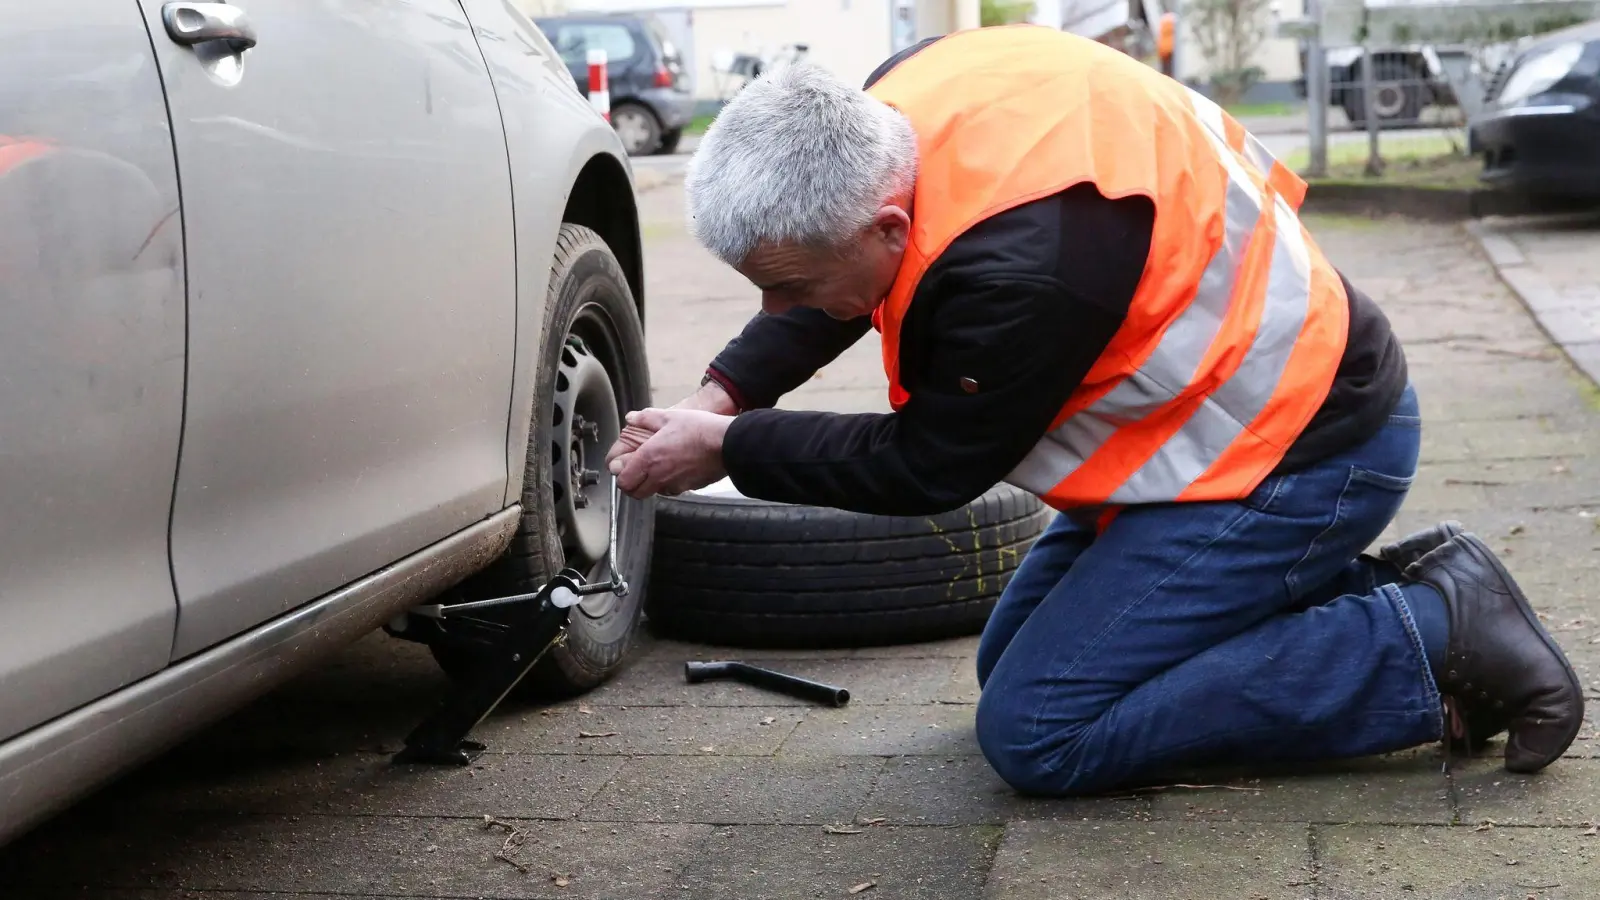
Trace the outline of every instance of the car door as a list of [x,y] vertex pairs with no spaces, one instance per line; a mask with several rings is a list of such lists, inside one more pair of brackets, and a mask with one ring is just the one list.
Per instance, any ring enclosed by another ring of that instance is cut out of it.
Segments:
[[165,667],[169,659],[176,609],[167,551],[167,529],[182,418],[185,324],[181,219],[170,132],[151,44],[136,7],[123,0],[82,0],[76,3],[10,3],[0,21],[0,616],[0,741]]
[[172,523],[173,568],[180,608],[174,655],[190,654],[384,567],[503,508],[515,317],[515,265],[508,161],[493,86],[458,0],[240,0],[235,4],[142,0],[168,94],[185,206],[189,268],[188,391]]

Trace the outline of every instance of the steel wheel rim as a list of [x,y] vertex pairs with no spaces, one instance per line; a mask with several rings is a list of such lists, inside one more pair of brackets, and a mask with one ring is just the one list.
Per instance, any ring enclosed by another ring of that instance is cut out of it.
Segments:
[[650,129],[643,112],[630,108],[625,108],[612,113],[613,127],[622,139],[625,149],[630,153],[642,152],[650,138]]
[[[552,446],[551,487],[557,530],[566,566],[602,578],[609,538],[611,477],[604,467],[604,456],[620,434],[621,418],[619,397],[603,359],[596,354],[582,332],[599,328],[580,313],[562,346],[558,359],[551,419]],[[616,599],[610,594],[596,594],[586,598],[580,608],[592,616],[603,616]]]
[[1376,86],[1374,109],[1376,114],[1381,117],[1392,117],[1399,113],[1405,104],[1405,92],[1399,84],[1389,83]]

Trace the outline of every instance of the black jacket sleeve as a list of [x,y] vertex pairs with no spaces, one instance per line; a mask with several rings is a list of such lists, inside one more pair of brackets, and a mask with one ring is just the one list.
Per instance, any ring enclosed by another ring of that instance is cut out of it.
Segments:
[[[1072,333],[1087,346],[1105,345],[1121,321],[1088,305],[1062,303],[1062,285],[1051,280],[1025,282],[1009,279],[970,286],[956,302],[945,303],[933,323],[939,335],[932,347],[930,376],[897,415],[756,410],[736,417],[725,437],[724,459],[733,482],[748,496],[879,514],[912,515],[933,513],[961,506],[1000,481],[1026,455],[1095,360],[1095,353],[1062,353],[1062,335]],[[977,382],[978,391],[969,395],[958,386],[963,377]]]
[[871,329],[871,317],[848,320],[838,320],[818,310],[798,307],[776,316],[759,312],[711,363],[712,374],[729,392],[741,409],[758,409],[774,406],[782,396],[804,384],[815,372],[829,364]]
[[[901,368],[911,399],[897,414],[849,414],[758,409],[737,416],[725,436],[722,459],[735,485],[748,496],[886,515],[917,515],[957,508],[1004,478],[1034,446],[1122,324],[1148,255],[1154,210],[1146,198],[1107,200],[1088,184],[995,216],[956,239],[924,277],[902,328]],[[977,384],[973,393],[962,388],[963,378]]]

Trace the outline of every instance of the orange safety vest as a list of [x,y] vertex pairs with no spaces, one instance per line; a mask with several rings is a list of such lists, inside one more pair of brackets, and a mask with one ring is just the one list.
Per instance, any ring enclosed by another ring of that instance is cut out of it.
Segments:
[[1175,42],[1175,14],[1170,11],[1162,14],[1159,20],[1157,50],[1158,56],[1164,59],[1169,57],[1173,54]]
[[1062,511],[1157,502],[1230,500],[1247,496],[1278,463],[1324,401],[1343,353],[1348,329],[1348,304],[1341,281],[1296,217],[1307,186],[1216,104],[1135,60],[1084,38],[1041,26],[1015,24],[950,34],[897,65],[869,91],[908,117],[918,137],[919,162],[910,239],[893,288],[874,314],[896,411],[911,399],[899,376],[900,329],[921,277],[953,240],[987,217],[1088,181],[1107,197],[1147,196],[1156,209],[1150,254],[1124,323],[1034,448],[1006,479]]

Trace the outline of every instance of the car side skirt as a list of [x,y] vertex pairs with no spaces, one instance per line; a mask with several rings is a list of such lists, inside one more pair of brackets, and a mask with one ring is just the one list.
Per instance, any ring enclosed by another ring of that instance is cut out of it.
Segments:
[[315,665],[320,659],[372,632],[395,615],[434,596],[488,565],[508,547],[522,511],[515,505],[352,584],[247,633],[198,654],[108,696],[0,744],[0,844],[7,841],[116,776],[174,746],[197,731]]

